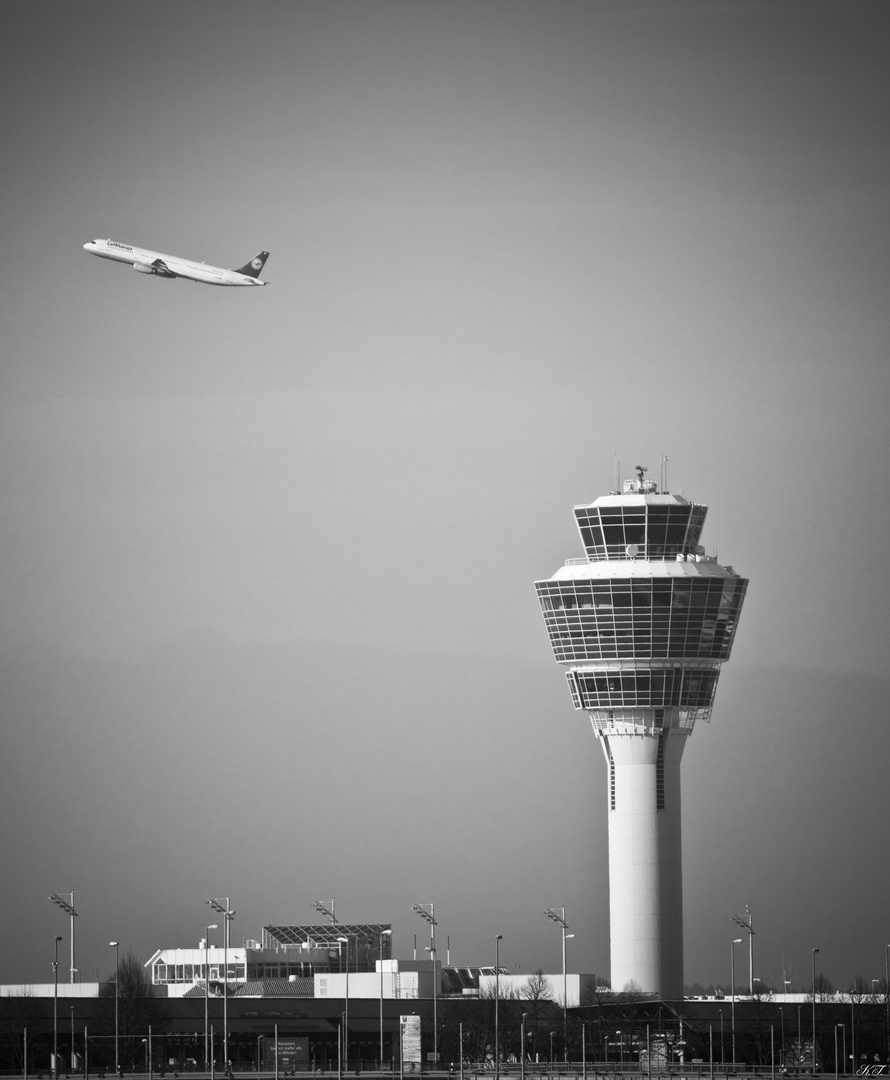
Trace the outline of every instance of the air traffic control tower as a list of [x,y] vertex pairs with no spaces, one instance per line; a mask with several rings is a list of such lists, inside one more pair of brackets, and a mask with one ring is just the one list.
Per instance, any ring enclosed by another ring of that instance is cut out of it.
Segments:
[[570,560],[548,580],[535,583],[556,660],[563,666],[575,709],[587,711],[606,760],[608,778],[611,986],[619,991],[632,981],[642,990],[668,998],[683,997],[683,957],[680,765],[685,744],[697,719],[709,720],[721,665],[729,656],[748,581],[706,554],[699,541],[708,507],[659,489],[638,466],[639,479],[625,481],[622,489],[573,509],[587,557]]

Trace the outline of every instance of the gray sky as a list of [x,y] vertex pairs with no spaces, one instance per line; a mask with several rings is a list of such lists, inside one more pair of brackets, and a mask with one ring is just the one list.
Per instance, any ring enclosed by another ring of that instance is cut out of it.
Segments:
[[[752,580],[733,657],[722,676],[713,723],[696,730],[683,762],[687,980],[727,980],[733,912],[755,910],[756,971],[766,983],[807,982],[811,946],[834,981],[882,976],[886,942],[887,576],[884,572],[890,165],[886,4],[854,0],[497,2],[28,3],[0,11],[0,108],[4,145],[0,441],[3,763],[0,981],[50,979],[53,934],[68,931],[48,892],[76,890],[81,976],[110,971],[112,938],[147,958],[156,947],[194,945],[208,920],[207,895],[232,896],[236,939],[258,936],[262,922],[312,922],[312,900],[335,897],[343,921],[393,921],[396,955],[427,939],[411,904],[433,902],[454,963],[492,963],[496,932],[511,968],[559,970],[560,936],[542,908],[567,905],[572,969],[608,971],[606,808],[602,754],[553,661],[532,585],[581,552],[570,508],[613,487],[615,453],[625,473],[669,455],[669,486],[711,506],[704,542]],[[149,278],[85,255],[82,243],[103,236],[232,267],[268,247],[265,290],[223,290]]]

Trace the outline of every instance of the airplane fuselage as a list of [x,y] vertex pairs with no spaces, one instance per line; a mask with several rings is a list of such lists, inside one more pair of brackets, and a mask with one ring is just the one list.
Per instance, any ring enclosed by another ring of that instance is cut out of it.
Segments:
[[[267,284],[256,276],[261,271],[268,253],[261,252],[239,272],[130,245],[110,239],[96,239],[83,245],[85,250],[101,258],[129,264],[138,272],[169,278],[183,278],[197,282],[220,286],[259,286]],[[249,269],[251,273],[243,273],[243,269]]]

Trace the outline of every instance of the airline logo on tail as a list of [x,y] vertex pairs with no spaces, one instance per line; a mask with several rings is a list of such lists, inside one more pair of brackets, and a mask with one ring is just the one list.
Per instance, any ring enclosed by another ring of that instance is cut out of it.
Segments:
[[248,263],[237,270],[238,273],[252,277],[258,277],[264,266],[269,255],[269,251],[261,251]]

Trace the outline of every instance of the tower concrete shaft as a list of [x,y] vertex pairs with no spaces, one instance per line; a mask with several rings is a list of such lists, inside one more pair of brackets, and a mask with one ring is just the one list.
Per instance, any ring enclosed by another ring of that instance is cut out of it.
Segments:
[[728,657],[748,582],[704,552],[699,540],[708,508],[667,492],[658,492],[654,482],[641,479],[624,482],[624,489],[574,509],[586,557],[569,561],[549,580],[535,583],[556,660],[563,666],[575,708],[587,712],[604,753],[608,777],[611,973],[614,990],[630,984],[665,997],[683,996],[683,953],[680,767],[684,746],[696,720],[710,718],[720,666]]

